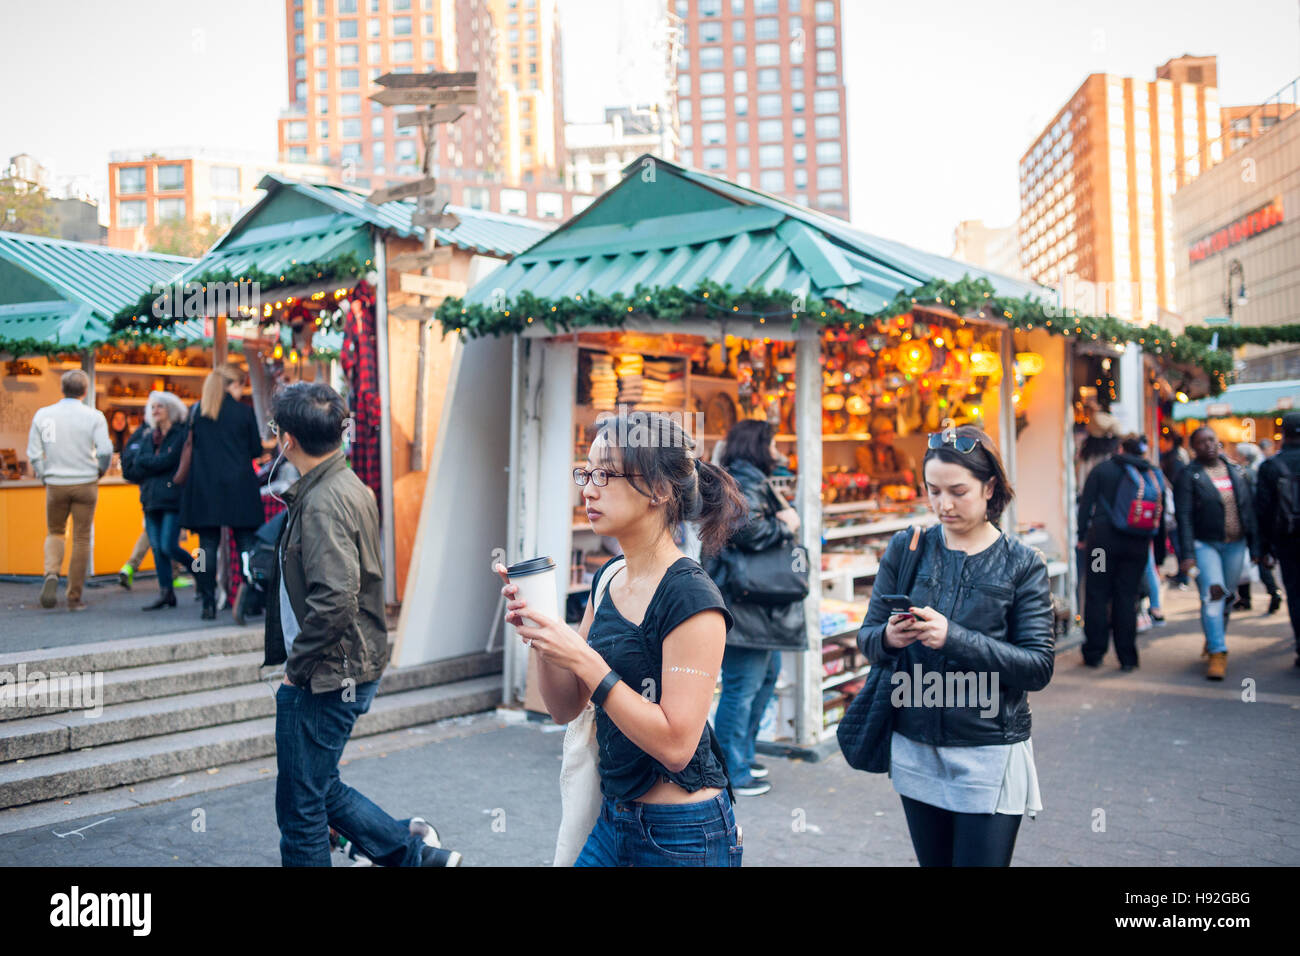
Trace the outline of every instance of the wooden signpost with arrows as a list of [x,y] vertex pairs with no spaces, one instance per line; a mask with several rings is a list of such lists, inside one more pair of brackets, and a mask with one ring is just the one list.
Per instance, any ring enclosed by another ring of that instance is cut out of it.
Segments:
[[423,252],[396,255],[390,264],[397,270],[415,269],[420,271],[399,274],[399,291],[421,296],[419,306],[394,306],[387,311],[395,317],[420,321],[414,428],[409,467],[415,471],[425,470],[425,404],[427,385],[427,360],[434,299],[465,292],[463,283],[431,276],[432,267],[451,258],[451,246],[435,247],[437,230],[452,230],[460,224],[458,218],[446,211],[445,197],[438,192],[432,168],[436,157],[436,131],[439,124],[458,121],[466,112],[458,107],[477,103],[476,72],[427,73],[386,73],[375,81],[383,88],[368,97],[384,106],[413,105],[431,108],[398,115],[398,128],[420,127],[423,141],[423,179],[372,191],[367,201],[378,204],[415,197],[418,209],[412,214],[412,226],[424,228]]

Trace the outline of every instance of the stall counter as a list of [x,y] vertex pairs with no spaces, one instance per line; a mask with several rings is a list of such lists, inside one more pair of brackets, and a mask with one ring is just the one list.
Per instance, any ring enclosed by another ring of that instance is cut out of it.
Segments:
[[[0,480],[0,575],[26,575],[39,576],[43,574],[43,544],[46,534],[44,485],[36,479]],[[107,476],[99,480],[99,494],[93,522],[92,545],[92,574],[116,573],[130,554],[143,527],[143,515],[139,500],[139,486],[116,476]],[[197,546],[197,537],[181,539],[181,546],[192,552]],[[151,570],[154,566],[150,551],[139,570]],[[64,573],[71,550],[71,528],[69,524]]]

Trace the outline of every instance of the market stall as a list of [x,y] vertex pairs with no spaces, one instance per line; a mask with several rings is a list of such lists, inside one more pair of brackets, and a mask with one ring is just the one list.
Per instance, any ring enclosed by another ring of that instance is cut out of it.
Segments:
[[[1052,557],[1051,572],[1066,593],[1068,544],[1061,522],[1069,513],[1066,340],[1048,330],[1017,326],[1004,303],[1035,294],[1035,287],[866,235],[837,221],[710,176],[644,156],[626,179],[588,209],[438,313],[447,332],[473,337],[514,333],[507,560],[551,554],[562,567],[557,597],[570,620],[578,620],[593,570],[609,558],[611,542],[598,538],[584,520],[570,470],[585,458],[598,416],[621,407],[678,414],[709,456],[732,423],[747,416],[772,421],[791,473],[785,480],[806,533],[813,586],[807,604],[808,651],[785,655],[777,700],[760,736],[776,745],[823,746],[867,669],[854,644],[882,550],[895,530],[933,521],[918,493],[926,435],[948,423],[980,423],[998,443],[1014,482],[1022,429],[1035,436],[1024,456],[1035,467],[1033,489],[1005,521],[1011,531],[1021,524]],[[516,640],[509,640],[504,698],[515,703],[527,698],[527,656]],[[469,512],[446,532],[454,539],[481,519]],[[442,594],[447,581],[430,576],[420,584]],[[642,176],[647,158],[656,175]]]
[[1239,443],[1257,444],[1261,439],[1268,439],[1281,446],[1281,415],[1300,406],[1300,380],[1235,384],[1229,387],[1218,396],[1192,401],[1175,401],[1172,407],[1172,419],[1176,430],[1187,436],[1202,425],[1209,425],[1229,449]]
[[[381,515],[387,600],[402,602],[447,387],[462,353],[458,340],[436,340],[426,352],[419,348],[420,319],[431,320],[433,306],[420,306],[422,290],[436,303],[449,292],[457,292],[547,233],[546,228],[526,220],[471,209],[451,208],[458,223],[435,229],[434,267],[416,292],[403,262],[423,248],[424,227],[413,225],[413,199],[373,204],[358,190],[267,175],[258,185],[265,193],[208,252],[176,279],[183,289],[229,287],[233,294],[219,297],[203,318],[218,347],[227,341],[243,350],[252,379],[251,398],[263,424],[270,395],[277,382],[301,379],[328,381],[347,398],[353,416],[347,449],[354,472],[375,492]],[[154,314],[146,298],[116,315],[116,329],[139,335],[171,328],[181,317],[176,307]]]
[[[115,452],[109,471],[101,478],[92,536],[91,573],[117,572],[144,527],[137,487],[122,480],[117,452],[141,421],[147,394],[154,389],[173,391],[187,401],[197,398],[200,383],[209,370],[200,328],[185,322],[161,336],[123,346],[112,343],[111,316],[156,283],[166,283],[194,261],[186,258],[120,250],[99,246],[0,231],[0,418],[0,575],[41,575],[44,566],[40,544],[46,534],[44,491],[26,459],[28,433],[35,410],[61,399],[60,378],[69,369],[85,369],[92,381],[90,400],[108,419]],[[143,567],[152,568],[152,554]]]

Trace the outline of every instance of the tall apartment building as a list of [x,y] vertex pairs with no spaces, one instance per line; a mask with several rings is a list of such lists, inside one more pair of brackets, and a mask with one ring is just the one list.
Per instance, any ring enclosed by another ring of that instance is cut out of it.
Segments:
[[682,25],[677,65],[677,96],[682,154],[685,164],[717,173],[735,181],[842,218],[848,218],[849,205],[845,86],[843,81],[841,3],[837,0],[674,0],[674,10]]
[[497,56],[489,0],[285,0],[289,106],[278,121],[280,158],[292,162],[327,164],[339,168],[341,181],[364,188],[419,175],[422,159],[418,127],[397,128],[397,115],[413,107],[386,108],[368,98],[376,78],[388,72],[478,71],[478,100],[457,123],[440,125],[435,167],[458,170],[468,168],[491,176],[503,166],[501,100],[497,82]]
[[497,31],[498,82],[502,98],[502,117],[504,132],[504,172],[506,180],[513,183],[558,183],[564,167],[564,129],[559,18],[555,0],[489,0]]
[[148,228],[170,219],[197,221],[208,216],[215,225],[229,225],[240,211],[260,197],[257,187],[265,173],[275,172],[318,181],[337,181],[337,170],[323,165],[264,162],[232,152],[183,147],[167,149],[110,153],[109,170],[109,212],[108,245],[140,252],[148,248]]
[[1093,307],[1127,318],[1155,321],[1161,309],[1175,312],[1172,203],[1174,191],[1223,158],[1216,74],[1213,57],[1180,57],[1159,67],[1154,82],[1097,73],[1088,77],[1047,126],[1020,161],[1021,214],[1018,222],[1022,265],[1029,277],[1049,284],[1068,283],[1066,279],[1105,284],[1088,292],[1106,296]]

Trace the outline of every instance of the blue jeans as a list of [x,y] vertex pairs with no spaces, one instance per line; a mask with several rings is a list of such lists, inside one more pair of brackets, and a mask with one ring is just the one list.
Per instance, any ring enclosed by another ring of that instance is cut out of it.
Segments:
[[283,866],[332,866],[328,832],[331,826],[377,864],[387,866],[419,866],[424,840],[409,832],[409,820],[395,820],[363,795],[339,781],[338,763],[357,718],[368,711],[379,682],[372,681],[355,686],[355,701],[343,701],[344,689],[318,694],[294,685],[281,684],[277,692],[276,733],[278,775],[276,783],[276,817],[281,834],[280,849]]
[[172,510],[149,510],[144,514],[145,528],[154,557],[160,591],[165,594],[173,591],[173,573],[172,563],[177,562],[190,569],[193,563],[193,557],[179,545],[179,512]]
[[1160,588],[1160,576],[1155,565],[1153,546],[1149,551],[1145,579],[1151,610],[1157,613],[1161,613]]
[[[1246,555],[1247,547],[1245,540],[1231,542],[1194,540],[1195,562],[1198,570],[1197,584],[1200,595],[1202,627],[1211,653],[1226,652],[1225,619],[1225,602],[1233,599]],[[1217,583],[1225,592],[1218,600],[1211,600],[1209,596],[1210,588]]]
[[752,783],[749,770],[755,758],[755,742],[761,718],[771,699],[780,673],[781,661],[780,651],[775,651],[726,646],[721,670],[722,689],[714,720],[715,732],[726,757],[728,774],[733,787]]
[[743,852],[730,801],[725,792],[698,803],[680,804],[659,804],[627,803],[604,798],[597,822],[575,862],[574,867],[631,866],[638,867],[740,866]]

